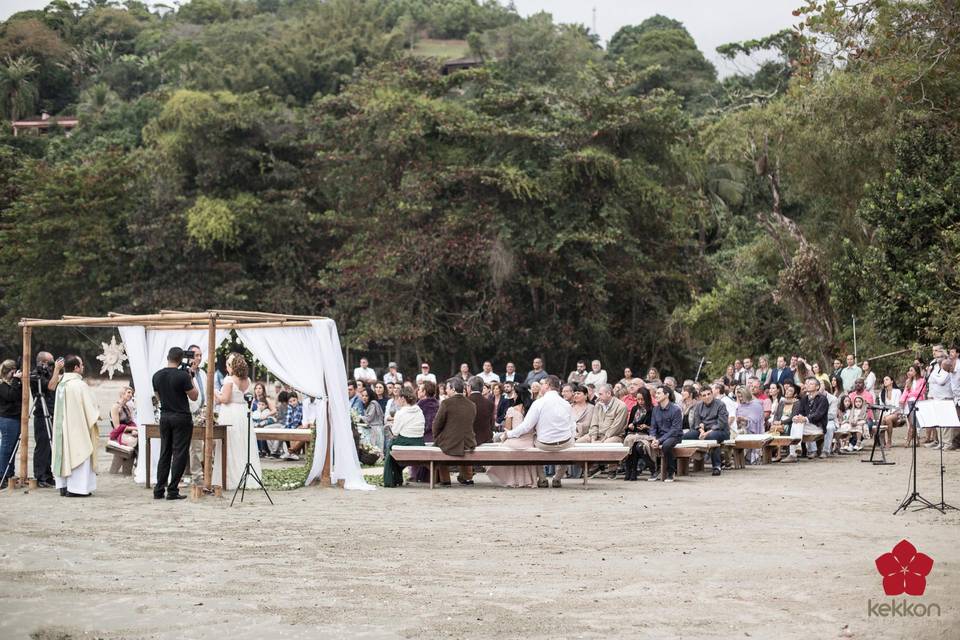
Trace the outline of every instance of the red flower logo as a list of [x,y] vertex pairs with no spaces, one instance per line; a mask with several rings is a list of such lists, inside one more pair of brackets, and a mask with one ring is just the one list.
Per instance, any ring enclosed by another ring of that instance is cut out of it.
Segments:
[[912,596],[922,596],[926,587],[926,577],[932,569],[933,559],[925,554],[917,552],[916,548],[906,540],[902,540],[889,552],[883,554],[876,559],[875,563],[878,570],[883,577],[883,586],[886,596],[896,596],[905,593]]

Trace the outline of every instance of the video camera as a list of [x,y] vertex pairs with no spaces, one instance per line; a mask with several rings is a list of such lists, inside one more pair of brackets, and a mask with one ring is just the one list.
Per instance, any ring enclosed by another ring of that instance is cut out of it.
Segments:
[[183,349],[183,355],[181,359],[181,362],[178,368],[184,371],[190,371],[194,357],[194,353],[192,349],[188,347]]

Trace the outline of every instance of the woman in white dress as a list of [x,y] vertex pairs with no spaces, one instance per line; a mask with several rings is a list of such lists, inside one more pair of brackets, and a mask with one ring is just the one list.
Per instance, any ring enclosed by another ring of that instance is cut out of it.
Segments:
[[[249,439],[247,433],[247,415],[248,407],[244,397],[245,393],[252,390],[252,384],[248,374],[248,366],[243,356],[233,352],[227,359],[226,366],[228,375],[223,379],[223,384],[216,397],[219,404],[218,424],[227,425],[227,490],[236,489],[248,458],[257,474],[262,478],[261,468],[255,435],[251,429]],[[248,481],[248,487],[256,484]],[[218,463],[214,468],[220,468]]]

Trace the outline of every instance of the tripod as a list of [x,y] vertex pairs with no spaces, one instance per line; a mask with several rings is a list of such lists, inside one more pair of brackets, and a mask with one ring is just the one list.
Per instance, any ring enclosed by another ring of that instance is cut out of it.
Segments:
[[245,441],[247,453],[247,460],[242,474],[230,504],[232,507],[237,496],[240,492],[240,501],[243,502],[245,491],[245,486],[248,478],[252,478],[257,483],[268,499],[271,505],[274,504],[262,481],[250,461],[250,439],[252,426],[251,411],[251,407],[253,399],[252,395],[246,395],[245,398],[247,405],[247,436]]
[[[32,417],[35,413],[38,405],[41,407],[48,436],[48,441],[52,444],[53,440],[52,431],[52,420],[42,392],[41,384],[41,380],[37,379],[37,393],[30,411]],[[11,469],[11,479],[13,476],[12,468],[20,446],[20,439],[18,436],[14,443],[14,447],[10,456],[3,468],[3,475],[6,476],[6,469]],[[8,479],[4,476],[3,480],[7,481]],[[36,468],[33,473],[36,474]]]

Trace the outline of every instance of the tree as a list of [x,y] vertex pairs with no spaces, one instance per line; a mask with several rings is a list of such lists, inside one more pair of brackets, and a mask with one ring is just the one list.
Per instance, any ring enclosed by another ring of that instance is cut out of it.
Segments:
[[612,39],[607,54],[613,59],[622,59],[630,68],[647,72],[637,87],[639,91],[646,92],[656,88],[666,88],[674,91],[684,98],[688,108],[698,113],[704,109],[716,81],[716,70],[698,49],[693,39],[680,22],[658,15],[648,19],[639,25],[622,27]]
[[0,67],[0,113],[12,121],[18,119],[24,115],[32,113],[39,96],[38,89],[33,79],[38,69],[37,65],[31,58],[21,57],[14,59],[7,57]]

